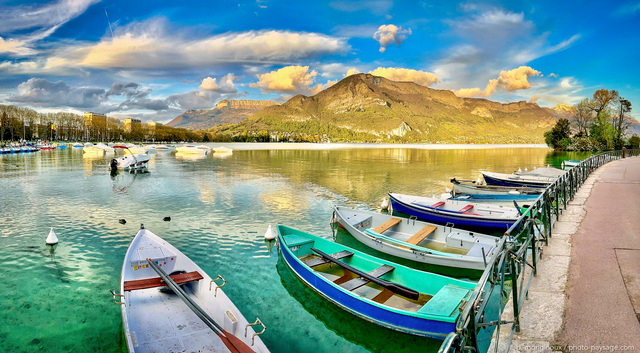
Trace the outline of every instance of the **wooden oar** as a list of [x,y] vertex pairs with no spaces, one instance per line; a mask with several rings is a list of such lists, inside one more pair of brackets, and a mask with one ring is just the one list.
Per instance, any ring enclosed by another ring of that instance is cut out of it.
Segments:
[[371,282],[375,283],[389,290],[394,293],[398,294],[410,299],[418,300],[420,293],[414,290],[395,283],[389,282],[376,277],[372,276],[349,265],[341,261],[337,260],[329,255],[315,248],[310,249],[324,258],[329,261],[337,264],[345,269],[354,273],[361,277],[366,279]]
[[181,288],[151,259],[146,259],[151,268],[155,270],[162,279],[187,306],[208,326],[217,334],[228,349],[233,353],[254,353],[254,351],[246,344],[238,338],[226,331],[217,323],[201,308],[186,294],[182,288]]

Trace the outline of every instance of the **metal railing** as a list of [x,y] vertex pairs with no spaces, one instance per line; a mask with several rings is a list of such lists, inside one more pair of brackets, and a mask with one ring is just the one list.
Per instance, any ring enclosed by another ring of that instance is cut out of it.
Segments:
[[[542,247],[548,243],[548,239],[552,236],[552,228],[580,187],[591,173],[604,164],[621,158],[640,155],[640,149],[607,152],[592,156],[566,172],[549,186],[532,205],[521,209],[522,216],[505,233],[497,245],[497,250],[489,261],[474,291],[464,307],[456,323],[456,331],[449,334],[440,347],[439,353],[475,352],[480,353],[487,351],[495,328],[495,340],[499,339],[501,327],[511,323],[509,338],[502,349],[508,352],[514,334],[520,331],[520,315],[532,278],[537,275],[537,264],[540,259]],[[501,317],[509,296],[509,291],[513,297],[513,317],[505,321]],[[496,353],[499,346],[497,340],[494,345]]]

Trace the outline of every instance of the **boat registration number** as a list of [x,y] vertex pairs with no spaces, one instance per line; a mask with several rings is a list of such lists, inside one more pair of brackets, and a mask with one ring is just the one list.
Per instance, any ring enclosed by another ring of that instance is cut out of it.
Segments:
[[148,268],[149,266],[147,263],[146,265],[134,266],[133,265],[133,270],[136,271],[139,269]]

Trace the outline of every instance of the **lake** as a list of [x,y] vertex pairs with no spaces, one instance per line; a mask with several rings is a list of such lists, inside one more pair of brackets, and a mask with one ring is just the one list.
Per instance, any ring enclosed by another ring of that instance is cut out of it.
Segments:
[[[589,154],[556,153],[546,148],[449,149],[404,148],[400,145],[382,148],[324,148],[320,145],[281,144],[287,149],[274,149],[254,144],[223,144],[235,150],[232,155],[220,158],[214,154],[203,158],[165,153],[153,154],[148,173],[111,175],[107,167],[110,157],[90,157],[77,148],[13,155],[0,155],[0,257],[2,272],[2,300],[0,304],[0,352],[126,352],[119,305],[114,304],[109,290],[119,289],[120,273],[125,252],[141,224],[177,247],[213,277],[220,274],[227,280],[224,290],[250,322],[259,317],[268,328],[262,339],[272,352],[436,352],[441,342],[394,332],[362,320],[337,308],[301,283],[278,256],[277,249],[263,239],[268,223],[280,223],[331,239],[333,235],[329,223],[333,204],[373,210],[378,209],[383,197],[390,191],[408,194],[441,195],[452,178],[477,180],[480,170],[503,172],[549,165],[559,166],[563,159],[585,159]],[[44,242],[51,226],[61,241],[51,255]],[[359,244],[347,234],[339,233],[336,239],[356,248]]]

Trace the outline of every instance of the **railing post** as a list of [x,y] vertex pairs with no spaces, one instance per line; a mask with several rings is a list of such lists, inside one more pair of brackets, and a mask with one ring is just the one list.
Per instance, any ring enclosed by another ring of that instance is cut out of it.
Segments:
[[511,274],[512,288],[513,299],[514,321],[515,332],[520,332],[519,317],[519,297],[517,281],[517,276],[515,267],[515,259],[513,254],[509,254],[509,266]]
[[625,158],[626,154],[626,149],[624,146],[622,149],[622,158]]

